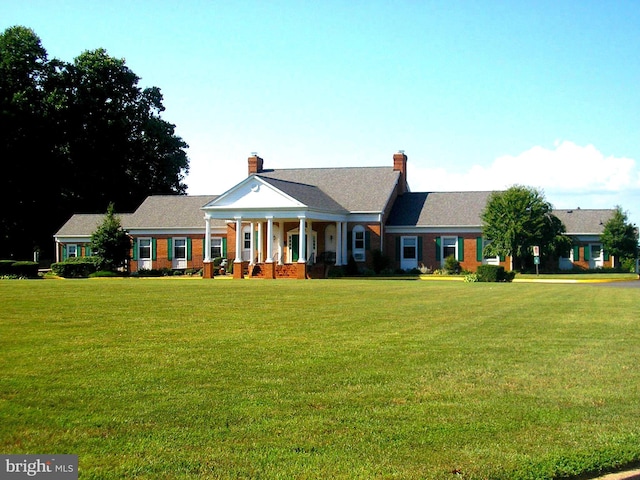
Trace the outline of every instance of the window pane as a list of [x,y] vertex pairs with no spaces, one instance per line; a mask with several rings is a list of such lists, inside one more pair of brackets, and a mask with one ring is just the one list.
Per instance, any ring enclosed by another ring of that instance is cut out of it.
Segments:
[[220,238],[212,238],[211,243],[211,257],[214,258],[221,257],[222,255],[222,239]]
[[151,257],[151,240],[149,239],[140,239],[139,242],[139,258],[142,259],[150,259]]
[[250,249],[251,247],[251,239],[250,232],[245,232],[244,235],[244,249]]
[[181,238],[179,239],[174,239],[174,258],[179,259],[185,259],[186,257],[186,239]]

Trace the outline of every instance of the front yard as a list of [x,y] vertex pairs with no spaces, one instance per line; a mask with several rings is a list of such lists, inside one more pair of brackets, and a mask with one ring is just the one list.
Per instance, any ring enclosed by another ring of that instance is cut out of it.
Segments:
[[506,284],[377,280],[261,281],[233,281],[164,279],[0,280],[0,417],[0,449],[5,453],[78,453],[81,478],[256,478],[549,479],[613,469],[640,460],[640,357],[637,289],[608,289],[588,285]]

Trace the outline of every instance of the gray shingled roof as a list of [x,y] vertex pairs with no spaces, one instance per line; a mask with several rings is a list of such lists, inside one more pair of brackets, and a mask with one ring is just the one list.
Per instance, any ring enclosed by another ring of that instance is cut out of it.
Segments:
[[317,210],[335,212],[347,213],[345,209],[333,199],[315,185],[309,185],[301,183],[281,180],[263,176],[263,180],[293,198],[308,206]]
[[567,234],[601,234],[604,229],[604,225],[613,215],[616,210],[610,209],[577,209],[561,210],[555,209],[552,213],[561,220],[565,226]]
[[[344,168],[321,168],[299,169],[265,170],[257,175],[265,179],[273,179],[316,187],[329,197],[338,205],[351,212],[382,212],[387,204],[400,177],[400,172],[396,171],[391,167],[346,167]],[[320,200],[317,196],[314,200]]]
[[492,191],[468,191],[466,192],[437,192],[405,193],[396,200],[387,222],[388,226],[423,226],[427,227],[454,226],[482,226],[481,214]]
[[205,228],[204,213],[200,210],[202,206],[215,199],[216,195],[196,195],[192,196],[174,195],[156,195],[147,197],[143,203],[136,210],[127,221],[126,228],[131,229],[166,228],[178,229],[189,228]]
[[[90,236],[104,220],[105,214],[75,214],[56,232],[55,236],[63,237],[64,236]],[[132,214],[116,214],[121,220],[123,227],[126,220]]]
[[[175,195],[158,195],[147,197],[134,213],[116,214],[121,220],[122,227],[126,230],[139,229],[172,229],[177,230],[184,229],[199,228],[204,230],[205,226],[204,217],[201,207],[218,196],[212,195],[193,196]],[[54,236],[90,236],[102,222],[106,214],[74,214],[58,231]],[[223,220],[212,220],[212,227],[222,227],[226,225]]]

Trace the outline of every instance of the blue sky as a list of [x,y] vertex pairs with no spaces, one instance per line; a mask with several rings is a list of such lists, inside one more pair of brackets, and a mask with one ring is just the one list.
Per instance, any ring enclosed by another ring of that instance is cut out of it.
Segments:
[[392,165],[392,154],[401,148],[408,156],[408,177],[412,191],[473,190],[500,189],[518,183],[540,188],[556,208],[611,208],[619,203],[640,226],[640,3],[633,1],[340,1],[306,2],[284,1],[154,1],[0,0],[0,28],[23,24],[37,33],[49,55],[69,62],[84,51],[104,47],[111,56],[122,58],[140,78],[140,87],[158,86],[164,94],[164,118],[177,126],[177,132],[189,145],[191,171],[186,180],[191,194],[222,193],[246,176],[248,155],[256,151],[265,161],[265,168],[277,168]]

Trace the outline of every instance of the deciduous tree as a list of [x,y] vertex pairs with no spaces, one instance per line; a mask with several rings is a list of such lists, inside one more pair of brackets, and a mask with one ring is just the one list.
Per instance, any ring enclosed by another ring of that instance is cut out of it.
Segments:
[[620,206],[616,206],[613,216],[605,223],[603,232],[600,238],[606,252],[615,257],[617,267],[621,261],[637,259],[638,253],[638,231],[637,227],[630,223],[626,214]]
[[542,192],[534,188],[519,185],[515,185],[505,191],[492,193],[482,214],[483,228],[483,233],[490,242],[485,249],[485,254],[490,256],[499,255],[512,257],[512,268],[517,269],[525,268],[533,246],[540,246],[544,255],[555,255],[566,252],[570,245],[570,240],[563,235],[566,230],[561,221],[552,214],[552,206],[545,198]]

